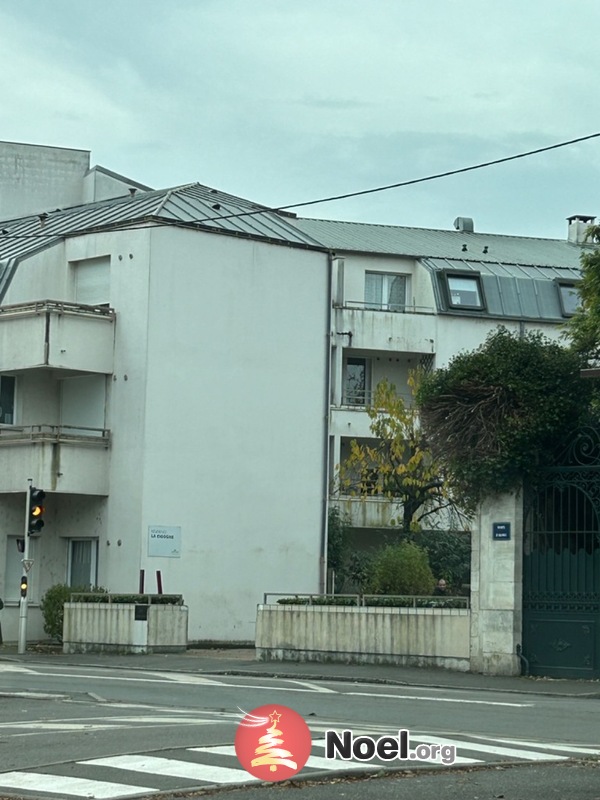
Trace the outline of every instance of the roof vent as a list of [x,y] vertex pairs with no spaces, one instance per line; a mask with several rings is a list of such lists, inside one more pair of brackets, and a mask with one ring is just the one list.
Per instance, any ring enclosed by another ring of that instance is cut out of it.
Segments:
[[574,215],[567,218],[568,224],[568,241],[577,244],[585,244],[588,228],[595,223],[597,217],[584,215]]
[[454,227],[457,231],[462,232],[470,233],[474,232],[474,223],[472,218],[466,217],[457,217],[454,221]]

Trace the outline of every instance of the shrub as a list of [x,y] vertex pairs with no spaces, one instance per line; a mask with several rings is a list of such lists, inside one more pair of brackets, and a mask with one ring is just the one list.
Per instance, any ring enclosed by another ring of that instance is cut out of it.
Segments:
[[[62,642],[63,625],[64,615],[64,603],[69,601],[72,594],[78,592],[89,592],[89,587],[72,587],[65,584],[56,584],[48,589],[41,600],[40,605],[44,621],[44,631],[53,639]],[[100,587],[95,587],[93,592],[104,593],[108,591]]]
[[416,545],[408,542],[404,542],[398,545],[391,545],[383,549],[374,559],[371,566],[368,583],[368,592],[376,594],[405,595],[431,595],[435,582],[429,563],[427,553]]

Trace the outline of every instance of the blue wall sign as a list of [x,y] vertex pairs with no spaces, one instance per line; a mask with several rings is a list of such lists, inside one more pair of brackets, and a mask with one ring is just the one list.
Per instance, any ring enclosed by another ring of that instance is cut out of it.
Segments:
[[493,540],[511,540],[511,524],[508,522],[498,522],[493,524]]

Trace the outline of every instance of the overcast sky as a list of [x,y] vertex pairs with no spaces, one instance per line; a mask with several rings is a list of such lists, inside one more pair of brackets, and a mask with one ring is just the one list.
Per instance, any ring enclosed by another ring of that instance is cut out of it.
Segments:
[[[0,139],[92,150],[92,161],[157,189],[197,181],[274,207],[411,179],[502,157],[600,131],[598,107],[600,1],[529,0],[304,0],[102,0],[0,0]],[[578,213],[600,216],[600,138],[476,172],[297,211],[307,216],[450,229],[456,216],[472,216],[479,231],[565,238],[567,216]]]

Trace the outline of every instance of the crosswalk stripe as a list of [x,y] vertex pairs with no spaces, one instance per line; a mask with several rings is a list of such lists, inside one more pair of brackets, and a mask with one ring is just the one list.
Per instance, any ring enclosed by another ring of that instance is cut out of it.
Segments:
[[38,792],[42,790],[47,793],[61,795],[72,795],[101,800],[108,800],[138,793],[142,794],[157,791],[152,787],[131,785],[43,773],[37,773],[14,771],[16,772],[0,773],[0,786],[4,789],[32,790]]
[[137,755],[124,755],[119,756],[80,761],[79,764],[108,767],[137,772],[152,773],[157,775],[198,780],[218,784],[236,783],[257,780],[240,768],[236,769],[160,757]]
[[419,735],[410,736],[411,743],[416,742],[421,742],[430,744],[451,745],[469,751],[487,753],[497,755],[534,761],[549,761],[566,760],[566,756],[561,757],[556,755],[531,750],[519,750],[514,748],[500,747],[473,742],[460,741],[432,736]]
[[489,741],[493,741],[505,744],[518,744],[527,747],[537,748],[543,750],[555,750],[584,755],[600,755],[600,749],[583,746],[571,745],[559,743],[539,742],[533,742],[522,740],[512,740],[494,737],[493,738],[483,737],[475,737],[478,739],[485,739]]
[[[310,755],[305,766],[317,769],[364,769],[366,765],[356,762],[345,762],[341,765],[323,757]],[[237,757],[234,745],[223,745],[221,746],[215,746],[187,748],[193,752],[199,752],[209,754]],[[313,745],[317,744],[313,741]]]

